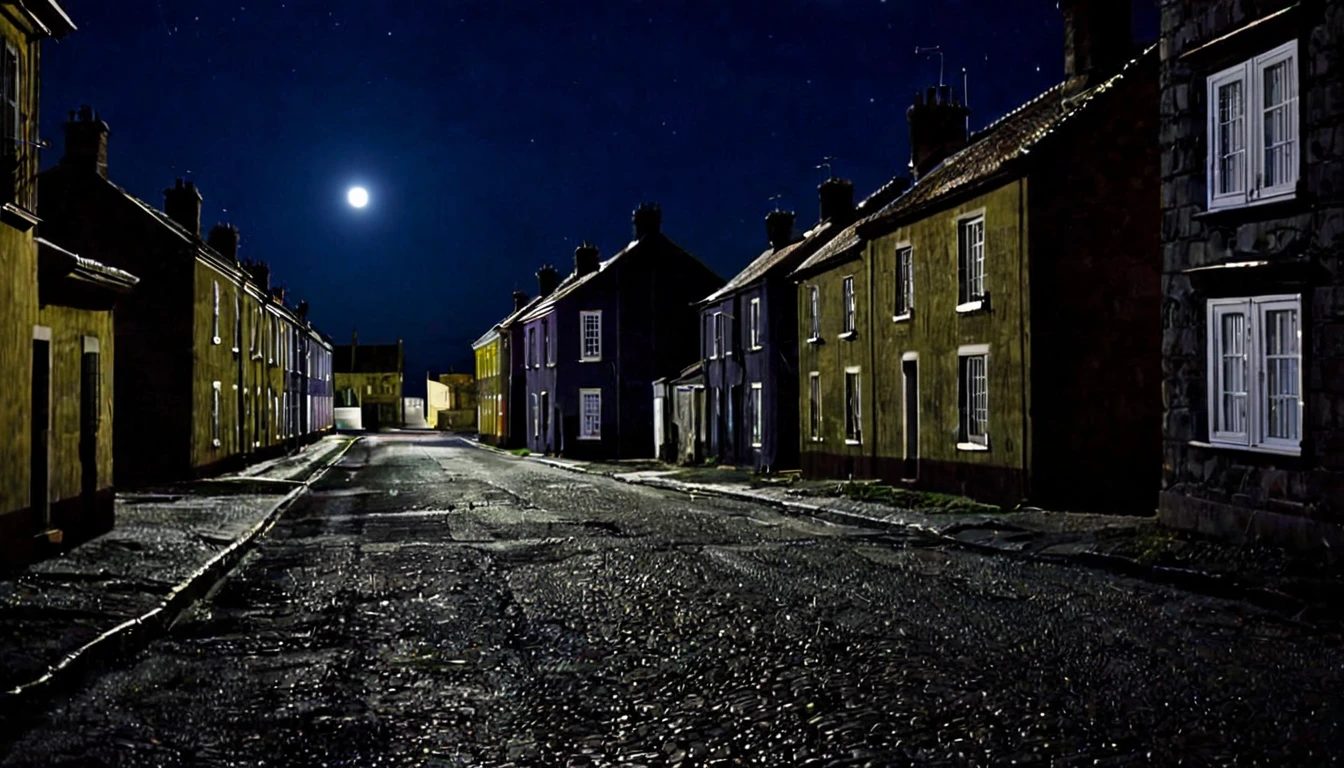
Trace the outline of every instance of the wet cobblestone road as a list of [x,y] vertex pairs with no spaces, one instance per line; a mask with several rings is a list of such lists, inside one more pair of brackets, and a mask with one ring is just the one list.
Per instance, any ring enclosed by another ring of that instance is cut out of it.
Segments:
[[684,496],[571,473],[473,448],[452,439],[388,434],[364,439],[292,508],[220,590],[163,638],[43,717],[11,749],[3,765],[440,765],[444,766],[759,765],[781,766],[1246,764],[1301,765],[1328,763],[1339,748],[1344,655],[1335,636],[1319,635],[1254,609],[1096,572],[925,547],[916,541],[791,517],[752,504]]

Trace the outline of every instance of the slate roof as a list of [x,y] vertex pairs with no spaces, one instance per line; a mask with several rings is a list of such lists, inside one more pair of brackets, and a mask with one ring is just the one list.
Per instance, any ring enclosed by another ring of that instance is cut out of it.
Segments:
[[[332,372],[337,373],[390,373],[403,371],[399,344],[377,344],[367,345],[361,344],[356,347],[349,345],[336,345],[333,350],[333,363]],[[352,352],[358,350],[354,357],[354,364],[352,367]]]
[[801,239],[780,249],[768,248],[722,287],[701,301],[700,304],[712,303],[759,279],[766,278],[773,269],[785,263],[792,257],[808,251],[820,243],[824,242],[829,233],[833,233],[836,227],[828,219],[805,233]]
[[1064,98],[1065,83],[1057,84],[996,121],[972,137],[967,147],[947,158],[923,177],[905,193],[878,211],[859,221],[802,264],[794,274],[839,261],[863,243],[863,235],[914,217],[957,193],[967,192],[1012,172],[1016,163],[1025,160],[1045,140],[1132,74],[1146,58],[1155,57],[1157,46],[1151,45],[1123,67],[1119,72],[1095,86],[1071,98]]

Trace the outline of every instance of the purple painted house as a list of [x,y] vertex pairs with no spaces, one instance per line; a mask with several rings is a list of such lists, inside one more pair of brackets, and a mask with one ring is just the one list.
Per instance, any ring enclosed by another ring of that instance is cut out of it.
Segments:
[[879,194],[855,207],[852,182],[832,177],[819,186],[820,221],[800,237],[794,235],[795,213],[776,210],[765,216],[768,248],[719,290],[700,301],[700,331],[705,378],[707,419],[706,454],[724,463],[772,469],[797,468],[799,447],[797,286],[786,276],[855,219],[858,210],[871,210],[888,199]]
[[526,379],[525,425],[528,448],[534,452],[598,458],[632,458],[653,456],[653,405],[649,396],[652,381],[676,373],[698,357],[695,301],[722,285],[724,281],[700,261],[661,233],[661,209],[646,203],[633,212],[635,239],[612,257],[601,261],[597,247],[585,244],[576,249],[574,271],[522,316],[522,356]]

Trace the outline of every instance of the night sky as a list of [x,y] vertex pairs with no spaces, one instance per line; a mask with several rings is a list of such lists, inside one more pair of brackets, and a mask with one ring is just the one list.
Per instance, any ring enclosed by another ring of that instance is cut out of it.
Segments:
[[[241,229],[243,257],[266,260],[293,300],[308,299],[316,325],[341,344],[356,326],[363,342],[407,340],[407,395],[423,395],[422,373],[471,369],[470,342],[510,310],[512,289],[536,293],[535,268],[548,261],[567,273],[575,246],[586,237],[610,256],[631,238],[630,212],[642,199],[662,203],[665,232],[728,279],[765,247],[763,217],[778,194],[805,227],[815,221],[821,158],[835,155],[835,173],[853,179],[860,198],[905,168],[910,155],[904,113],[917,89],[938,83],[938,56],[915,56],[914,46],[943,46],[948,81],[960,92],[963,66],[969,75],[973,130],[1062,79],[1062,22],[1054,0],[734,0],[400,1],[61,0],[80,30],[43,50],[42,131],[55,147],[44,154],[44,166],[60,159],[66,110],[90,103],[110,125],[109,176],[134,194],[161,207],[163,190],[178,175],[194,180],[204,195],[203,228],[227,220]],[[1155,0],[1135,0],[1135,38],[1150,41],[1158,34]],[[344,202],[350,185],[367,186],[373,202],[358,212]]]

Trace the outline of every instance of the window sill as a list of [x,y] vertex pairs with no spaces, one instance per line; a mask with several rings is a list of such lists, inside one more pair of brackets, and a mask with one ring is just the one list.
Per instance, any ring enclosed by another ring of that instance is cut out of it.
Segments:
[[546,364],[547,369],[548,368],[553,368],[557,367],[555,362],[550,362]]
[[958,442],[956,445],[956,449],[960,451],[977,452],[989,451],[988,445],[974,442]]
[[762,444],[760,443],[753,443],[752,442],[751,447],[756,450],[760,450],[762,448]]
[[857,338],[857,332],[853,330],[841,333],[838,336],[839,339],[848,341]]
[[893,322],[907,322],[911,320],[912,315],[908,312],[898,315],[892,317]]
[[818,336],[806,339],[806,343],[814,345],[819,345],[824,343],[822,338]]
[[984,307],[984,303],[982,299],[963,303],[956,306],[955,311],[960,314],[972,313],[975,312],[982,311]]
[[0,208],[0,220],[21,232],[28,232],[42,221],[33,213],[23,207],[11,202],[6,202]]
[[218,448],[222,446],[221,440],[217,439],[213,439],[212,442],[212,446],[216,448]]
[[809,437],[810,442],[819,444],[824,442],[824,438],[818,437]]
[[600,441],[602,437],[598,436],[579,436],[576,440],[585,441]]
[[580,358],[578,362],[583,363],[588,363],[601,362],[601,357],[597,358]]
[[241,352],[240,348],[234,346],[231,350],[235,355],[240,354]]
[[1301,457],[1301,448],[1292,448],[1269,446],[1253,446],[1228,443],[1193,440],[1189,440],[1188,445],[1192,447],[1226,450],[1289,457]]
[[862,440],[850,439],[846,438],[845,443],[847,445],[856,446],[862,444]]
[[222,339],[215,335],[212,339],[212,345],[218,345],[222,344]]
[[1206,200],[1206,210],[1192,215],[1192,220],[1199,221],[1212,220],[1212,221],[1245,219],[1250,214],[1256,219],[1264,219],[1292,215],[1306,211],[1309,206],[1305,196],[1295,193],[1286,195],[1282,195],[1267,199],[1262,199],[1247,203],[1209,207]]
[[754,352],[758,352],[763,350],[763,346],[759,345],[754,345],[747,351]]

